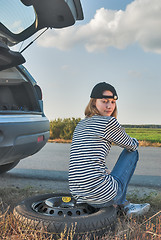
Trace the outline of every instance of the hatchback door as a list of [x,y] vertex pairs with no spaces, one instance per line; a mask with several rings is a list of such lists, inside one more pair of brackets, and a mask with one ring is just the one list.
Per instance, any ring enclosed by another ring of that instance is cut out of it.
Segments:
[[12,46],[27,39],[34,34],[40,30],[44,28],[62,28],[70,26],[74,24],[78,20],[83,20],[83,14],[81,5],[80,0],[18,0],[1,0],[0,3],[0,70],[6,69],[10,67],[16,66],[24,63],[25,61],[21,53],[12,51],[7,46]]
[[9,47],[25,40],[41,29],[46,28],[62,28],[70,26],[74,24],[78,20],[83,20],[83,14],[81,5],[80,0],[23,0],[19,1],[15,0],[1,0],[0,5],[0,37]]

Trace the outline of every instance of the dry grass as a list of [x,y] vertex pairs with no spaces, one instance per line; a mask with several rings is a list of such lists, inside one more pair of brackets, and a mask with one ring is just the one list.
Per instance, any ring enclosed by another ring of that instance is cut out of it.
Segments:
[[[100,239],[105,240],[146,240],[150,240],[154,239],[157,240],[161,239],[161,211],[151,217],[147,219],[143,218],[141,223],[141,219],[137,219],[135,218],[133,219],[119,218],[116,232],[111,234],[107,234],[103,237]],[[44,240],[55,239],[53,235],[53,234],[46,232],[45,229],[40,229],[34,230],[31,226],[27,227],[22,224],[18,223],[17,225],[17,222],[13,215],[6,210],[6,212],[2,214],[1,213],[0,222],[0,239],[13,240]],[[70,237],[64,238],[62,232],[62,236],[58,239],[61,240],[66,240],[73,239],[73,236],[71,239]],[[81,239],[89,240],[91,239],[87,237],[83,238],[83,237]],[[99,239],[96,236],[95,239]]]
[[161,239],[161,211],[158,212],[152,216],[147,218],[132,218],[128,220],[125,217],[125,220],[119,222],[118,227],[117,233],[113,239],[120,240],[120,239],[139,240],[145,239],[148,240],[156,239],[157,240]]
[[161,143],[157,142],[153,142],[143,141],[139,141],[139,146],[142,147],[150,147],[148,146],[153,147],[161,147]]
[[49,139],[48,142],[51,143],[71,143],[72,141],[72,140],[58,139]]
[[[25,189],[9,189],[6,191],[5,189],[1,189],[0,213],[0,239],[13,240],[47,240],[51,239],[68,240],[72,240],[74,237],[69,237],[70,235],[66,238],[63,237],[63,232],[60,237],[55,238],[51,233],[49,233],[44,229],[39,229],[35,230],[30,226],[27,227],[22,224],[24,223],[17,222],[11,211],[16,202],[18,202],[27,197],[34,195],[43,193],[42,191],[40,192],[35,191],[30,188]],[[161,240],[161,211],[158,209],[161,209],[161,195],[155,195],[151,194],[141,199],[137,199],[137,195],[133,195],[129,196],[130,200],[137,202],[144,202],[148,200],[152,206],[150,211],[145,217],[135,218],[129,219],[124,216],[119,217],[115,233],[107,234],[100,239],[105,240],[142,240]],[[78,239],[91,240],[90,238],[84,236]],[[95,240],[100,238],[95,237]],[[11,204],[9,207],[9,203]]]
[[36,240],[53,239],[51,234],[47,233],[44,229],[38,230],[32,229],[31,226],[27,227],[20,223],[17,224],[17,222],[15,218],[12,213],[7,210],[2,215],[1,213],[0,222],[0,239],[13,240]]
[[[161,143],[157,142],[143,141],[139,141],[139,146],[144,147],[161,147]],[[73,141],[71,140],[57,139],[49,139],[48,142],[51,143],[70,143]]]

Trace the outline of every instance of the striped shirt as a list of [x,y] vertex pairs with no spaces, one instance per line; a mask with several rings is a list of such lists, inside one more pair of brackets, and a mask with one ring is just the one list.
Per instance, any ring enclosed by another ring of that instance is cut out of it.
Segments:
[[129,151],[134,151],[137,149],[138,143],[136,139],[132,138],[128,135],[126,133],[115,118],[110,116],[110,117],[95,115],[94,116],[81,120],[76,127],[73,136],[70,155],[69,176],[69,185],[71,193],[77,201],[77,203],[81,203],[86,202],[90,203],[99,204],[107,202],[113,199],[117,195],[118,185],[117,181],[109,174],[106,172],[107,168],[105,160],[110,150],[112,142],[121,147],[125,148]]

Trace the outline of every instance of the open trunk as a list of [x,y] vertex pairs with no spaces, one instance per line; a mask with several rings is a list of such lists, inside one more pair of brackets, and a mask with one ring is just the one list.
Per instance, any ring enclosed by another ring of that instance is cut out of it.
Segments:
[[33,115],[34,111],[36,113],[42,113],[41,104],[40,106],[41,100],[41,90],[38,86],[34,80],[26,79],[26,78],[23,74],[22,70],[14,67],[0,72],[0,114],[16,114],[14,113],[20,114],[32,112]]

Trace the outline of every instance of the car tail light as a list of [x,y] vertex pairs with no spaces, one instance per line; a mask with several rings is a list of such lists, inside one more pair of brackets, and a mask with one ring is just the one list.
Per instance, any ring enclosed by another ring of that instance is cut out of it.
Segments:
[[43,136],[39,136],[37,139],[37,141],[38,143],[44,141],[44,136],[42,135]]

